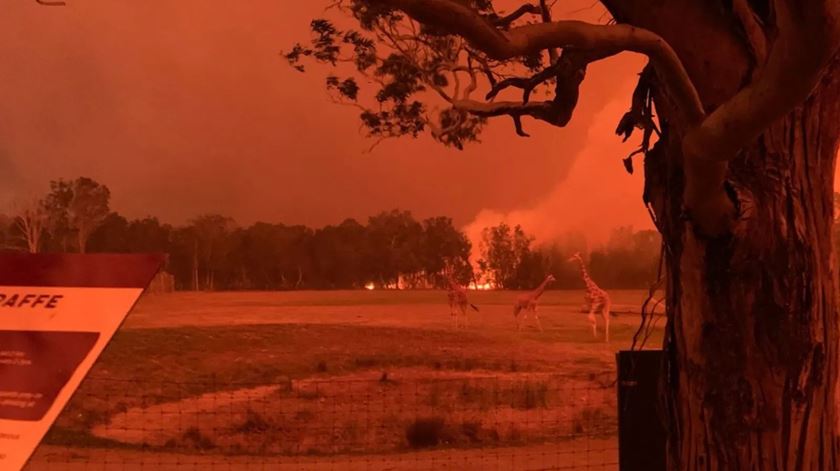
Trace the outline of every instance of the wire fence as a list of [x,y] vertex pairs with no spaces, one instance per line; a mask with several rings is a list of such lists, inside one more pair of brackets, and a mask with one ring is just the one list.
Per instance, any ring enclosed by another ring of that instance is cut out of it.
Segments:
[[220,384],[213,380],[187,383],[122,380],[89,376],[25,468],[31,470],[300,469],[326,470],[381,469],[426,469],[617,470],[617,422],[614,372],[583,377],[531,374],[486,375],[470,372],[457,377],[392,377],[383,372],[378,379],[352,380],[307,379],[278,381],[272,384]]

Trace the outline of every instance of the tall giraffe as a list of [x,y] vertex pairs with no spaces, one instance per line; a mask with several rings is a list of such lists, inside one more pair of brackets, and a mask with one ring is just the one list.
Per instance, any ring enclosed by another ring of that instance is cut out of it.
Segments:
[[523,315],[521,320],[526,320],[529,311],[532,314],[537,323],[539,330],[543,331],[539,317],[536,311],[537,307],[537,303],[549,283],[555,281],[555,277],[553,275],[549,274],[541,284],[532,292],[519,296],[515,302],[513,312],[517,325],[517,330],[521,330],[521,322],[519,316],[521,311]]
[[574,261],[578,262],[580,269],[582,278],[586,286],[586,292],[584,298],[585,303],[588,308],[588,318],[592,326],[593,335],[597,337],[597,322],[594,313],[597,309],[600,312],[605,324],[605,341],[609,343],[609,320],[611,304],[610,298],[607,292],[599,287],[590,277],[587,270],[583,259],[579,252],[568,258],[570,262]]
[[463,316],[463,327],[466,328],[468,324],[467,308],[468,306],[478,312],[478,307],[468,301],[466,289],[455,281],[451,274],[447,272],[446,277],[449,287],[447,292],[450,310],[450,314],[455,328],[459,328],[459,318]]

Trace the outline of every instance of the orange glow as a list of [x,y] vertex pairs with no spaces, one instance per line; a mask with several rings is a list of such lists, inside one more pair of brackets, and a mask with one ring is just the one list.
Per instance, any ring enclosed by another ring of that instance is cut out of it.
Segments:
[[[461,152],[424,139],[387,140],[364,156],[374,141],[360,134],[357,109],[332,104],[324,88],[322,68],[302,74],[290,67],[278,53],[309,37],[310,19],[322,16],[330,1],[284,2],[257,0],[250,2],[72,2],[62,11],[39,8],[32,2],[5,2],[0,20],[0,54],[3,58],[4,86],[0,88],[4,133],[15,138],[4,140],[0,165],[13,187],[0,190],[0,204],[12,193],[42,192],[50,179],[89,173],[112,190],[112,209],[130,218],[154,215],[166,223],[179,224],[208,211],[233,217],[240,226],[260,221],[321,226],[352,217],[362,220],[386,208],[411,209],[418,218],[447,214],[459,227],[477,220],[479,213],[512,214],[510,220],[527,222],[537,237],[546,238],[580,224],[594,236],[621,224],[644,225],[649,217],[639,200],[641,176],[627,177],[619,160],[627,153],[612,132],[626,107],[644,59],[627,53],[589,66],[573,121],[564,129],[529,120],[525,123],[531,139],[517,139],[509,119],[491,120],[478,142]],[[562,4],[565,18],[597,22],[604,11],[589,0],[571,0]],[[568,199],[554,190],[572,177],[576,185],[592,184],[600,190],[592,197]],[[609,125],[605,132],[588,132],[599,113],[613,101],[619,102],[602,120]],[[586,158],[610,173],[573,170],[573,162]],[[312,181],[327,189],[322,197],[313,197]],[[632,213],[614,201],[632,201]],[[213,164],[195,167],[205,154]],[[175,74],[151,73],[157,70],[178,70]],[[593,146],[602,141],[620,148]],[[519,6],[506,0],[503,8]],[[625,188],[634,198],[624,198]]]
[[492,284],[488,282],[480,283],[473,282],[469,284],[468,289],[473,290],[489,290],[493,289],[493,288]]

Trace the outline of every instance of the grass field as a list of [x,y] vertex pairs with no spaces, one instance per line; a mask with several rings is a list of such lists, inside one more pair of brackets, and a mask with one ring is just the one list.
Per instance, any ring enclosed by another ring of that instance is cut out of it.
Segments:
[[[575,443],[586,438],[587,467],[598,461],[607,469],[614,460],[615,393],[612,387],[615,351],[629,347],[645,294],[639,291],[611,291],[614,310],[624,313],[611,318],[610,343],[593,336],[584,313],[579,313],[583,292],[546,291],[539,308],[544,332],[529,324],[517,333],[511,310],[515,292],[475,292],[470,296],[481,312],[470,312],[470,328],[452,329],[445,293],[434,291],[338,291],[314,292],[175,293],[142,298],[36,454],[29,469],[48,469],[50,464],[87,466],[93,463],[120,463],[119,470],[156,463],[156,469],[177,468],[192,462],[194,469],[208,469],[214,462],[229,470],[275,462],[271,469],[352,469],[355,462],[364,469],[423,469],[435,460],[477,459],[494,450],[531,450],[510,457],[520,470],[530,467],[528,455],[543,456],[533,467],[582,458]],[[661,343],[661,329],[648,342],[653,348]]]

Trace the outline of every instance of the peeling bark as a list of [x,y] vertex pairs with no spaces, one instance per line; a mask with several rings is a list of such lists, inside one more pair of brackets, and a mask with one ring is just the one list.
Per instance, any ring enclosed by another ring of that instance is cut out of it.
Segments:
[[[771,125],[727,167],[726,178],[740,213],[732,234],[712,240],[696,233],[683,216],[684,162],[681,140],[689,130],[681,121],[663,87],[657,87],[656,105],[663,121],[663,138],[645,158],[645,198],[655,212],[668,249],[668,321],[663,382],[669,434],[669,469],[679,470],[840,470],[840,399],[838,385],[838,338],[840,334],[840,316],[836,299],[837,278],[831,240],[835,162],[840,136],[840,85],[836,76],[840,68],[836,62],[807,101]],[[651,29],[674,46],[709,110],[739,91],[752,59],[739,50],[735,33],[718,29],[714,41],[725,46],[707,51],[680,39],[684,23],[698,24],[715,12],[697,12],[697,22],[685,17],[680,24],[667,25],[667,18],[691,2],[676,1],[650,16],[646,0],[625,2],[605,1],[618,20]],[[704,64],[730,64],[728,70],[740,71],[717,83],[718,75],[703,77]]]
[[836,82],[826,83],[810,100],[773,126],[732,167],[731,178],[745,207],[734,236],[711,241],[698,237],[684,224],[671,221],[670,243],[680,246],[677,258],[669,260],[672,292],[669,297],[671,370],[675,373],[667,387],[671,402],[670,455],[671,469],[796,470],[838,470],[840,451],[837,391],[839,322],[830,228],[834,169],[838,137],[840,88]]

